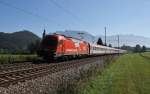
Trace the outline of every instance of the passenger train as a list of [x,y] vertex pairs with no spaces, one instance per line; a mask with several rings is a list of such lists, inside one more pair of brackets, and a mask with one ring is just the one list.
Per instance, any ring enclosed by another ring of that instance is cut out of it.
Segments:
[[73,58],[85,56],[99,55],[116,54],[120,54],[125,52],[125,50],[118,49],[95,44],[91,44],[87,42],[77,38],[69,37],[64,35],[58,34],[54,34],[50,35],[47,35],[43,38],[41,42],[39,51],[38,52],[38,56],[43,58],[45,60],[52,60],[58,58]]

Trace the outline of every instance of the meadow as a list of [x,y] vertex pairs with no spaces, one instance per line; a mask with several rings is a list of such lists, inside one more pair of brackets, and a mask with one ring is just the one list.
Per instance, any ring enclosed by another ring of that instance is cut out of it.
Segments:
[[26,61],[31,61],[36,59],[38,57],[35,55],[17,55],[5,54],[1,54],[0,57],[0,64],[5,64],[14,63]]
[[[84,84],[82,89],[80,90],[80,94],[150,94],[150,59],[143,57],[138,53],[134,54],[133,53],[131,54],[127,54],[119,57],[116,61],[111,63],[103,72],[99,74],[95,77],[88,81]],[[150,57],[150,53],[143,53],[141,54],[148,57]]]

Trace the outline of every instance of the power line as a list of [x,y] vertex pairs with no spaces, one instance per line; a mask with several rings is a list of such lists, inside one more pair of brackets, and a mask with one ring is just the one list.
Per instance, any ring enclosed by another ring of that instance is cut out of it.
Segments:
[[79,19],[79,17],[69,10],[65,8],[58,3],[54,0],[47,0],[49,1],[57,7],[61,9],[66,13],[70,15],[77,20],[80,21],[82,19]]
[[[82,19],[79,16],[75,14],[73,12],[64,7],[63,6],[56,2],[57,0],[47,0],[56,6],[57,7],[64,11],[66,14],[70,15],[72,18],[74,18],[74,19],[76,22],[79,22],[77,24],[80,25],[81,27],[87,27],[89,25],[85,24],[86,21]],[[58,1],[59,1],[59,0]],[[84,24],[84,25],[83,25]]]
[[[1,0],[0,0],[0,4],[4,5],[17,10],[23,13],[33,16],[37,18],[39,18],[45,21],[48,21],[52,23],[55,23],[53,20],[46,18],[38,14],[30,12],[31,11],[26,11],[25,9],[14,6],[14,5],[7,2],[5,2]],[[56,24],[59,26],[60,26],[60,24]]]

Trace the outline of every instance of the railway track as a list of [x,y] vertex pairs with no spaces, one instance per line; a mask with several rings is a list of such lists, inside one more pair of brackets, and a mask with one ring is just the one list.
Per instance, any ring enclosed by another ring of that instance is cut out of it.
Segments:
[[0,67],[0,73],[5,72],[9,72],[10,71],[22,69],[36,67],[34,66],[39,66],[31,63],[33,62],[24,62],[26,63],[22,63],[8,64],[1,64]]
[[18,65],[16,69],[16,66],[12,67],[8,67],[2,70],[8,70],[6,71],[1,71],[0,74],[0,86],[2,87],[6,87],[10,85],[11,84],[17,84],[19,82],[26,81],[24,80],[34,79],[38,77],[44,76],[45,75],[50,74],[64,70],[70,69],[71,68],[80,66],[85,64],[94,62],[95,61],[99,60],[104,57],[91,57],[93,58],[88,58],[77,60],[69,61],[60,63],[46,64],[34,64],[29,67],[25,67],[23,69],[23,66],[26,66],[22,64],[22,68],[18,68],[19,67]]

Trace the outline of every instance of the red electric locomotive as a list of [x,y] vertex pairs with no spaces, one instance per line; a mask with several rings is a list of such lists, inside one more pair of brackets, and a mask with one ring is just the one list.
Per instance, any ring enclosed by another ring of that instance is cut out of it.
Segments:
[[58,34],[55,34],[51,35],[46,35],[43,39],[41,43],[41,45],[40,49],[38,53],[39,56],[43,57],[44,60],[52,60],[56,58],[65,58],[63,57],[67,58],[79,56],[82,56],[89,55],[89,44],[86,42],[76,38],[69,37],[62,35]]

